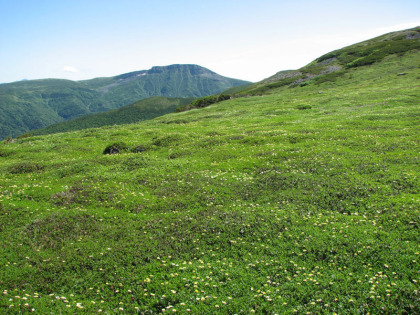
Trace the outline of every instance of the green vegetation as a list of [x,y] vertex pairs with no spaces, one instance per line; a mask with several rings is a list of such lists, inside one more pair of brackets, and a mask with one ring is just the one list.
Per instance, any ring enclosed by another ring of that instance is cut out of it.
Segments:
[[263,81],[236,89],[231,90],[231,96],[238,96],[261,95],[271,93],[278,93],[288,88],[303,87],[313,84],[317,85],[328,82],[334,82],[339,78],[347,74],[348,69],[372,65],[381,61],[386,57],[393,55],[401,57],[408,52],[413,51],[418,51],[420,48],[419,33],[420,35],[420,27],[412,29],[388,34],[360,43],[343,48],[326,54],[320,57],[308,65],[298,70],[282,71]]
[[117,142],[107,146],[104,151],[103,154],[115,154],[124,152],[128,151],[129,148],[127,144],[123,142]]
[[340,64],[345,66],[348,68],[370,65],[381,60],[391,54],[403,54],[408,51],[420,49],[420,42],[414,35],[420,32],[420,27],[411,31],[405,32],[405,34],[397,33],[390,37],[389,35],[382,36],[374,40],[367,41],[359,44],[350,46],[327,54],[317,59],[318,62],[322,62],[332,58],[336,58]]
[[[7,314],[34,312],[41,314],[90,314],[94,313],[149,314],[157,313],[226,314],[420,314],[419,241],[420,213],[419,138],[420,96],[418,92],[420,56],[419,50],[410,50],[402,55],[391,54],[369,66],[349,68],[333,80],[289,88],[285,86],[268,90],[266,95],[233,98],[196,110],[174,113],[139,123],[17,139],[0,144],[0,265],[0,313]],[[103,154],[106,147],[123,142],[126,149],[116,154]]]
[[[249,82],[223,77],[205,68],[195,65],[173,65],[164,67],[154,67],[149,70],[139,71],[108,78],[98,78],[82,81],[75,81],[53,79],[21,81],[8,84],[0,84],[0,140],[10,136],[15,137],[29,131],[94,113],[98,113],[120,108],[146,98],[161,96],[175,98],[195,98],[220,93],[228,88],[243,85]],[[63,127],[63,131],[101,126],[100,122],[105,116],[98,116],[93,119],[89,118],[79,120]],[[152,109],[150,116],[143,111],[142,115],[152,119],[159,110]],[[55,132],[60,131],[60,127],[56,126],[42,132]],[[91,122],[95,124],[91,126],[85,124]],[[126,123],[134,122],[127,119]],[[136,121],[143,120],[139,117]],[[76,126],[78,122],[82,126]]]
[[97,127],[127,124],[138,122],[145,120],[152,119],[159,116],[173,112],[179,107],[190,103],[194,99],[188,98],[177,98],[154,97],[142,100],[141,100],[131,105],[125,106],[121,108],[100,113],[83,116],[82,117],[49,126],[44,128],[31,131],[31,135],[39,135],[78,130]]
[[230,97],[229,95],[221,94],[219,95],[213,95],[200,98],[194,100],[189,104],[187,104],[183,106],[178,107],[175,112],[180,112],[196,108],[202,108],[231,98]]

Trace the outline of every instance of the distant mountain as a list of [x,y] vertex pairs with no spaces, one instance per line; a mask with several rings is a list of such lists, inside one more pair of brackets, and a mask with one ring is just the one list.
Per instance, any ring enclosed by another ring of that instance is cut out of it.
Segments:
[[170,98],[158,96],[141,100],[133,104],[121,107],[121,108],[100,113],[87,115],[68,121],[66,121],[39,129],[31,131],[31,134],[38,135],[79,130],[89,128],[93,128],[111,125],[116,125],[134,123],[164,115],[175,111],[175,109],[183,105],[189,104],[195,98]]
[[149,70],[136,71],[112,77],[98,78],[80,81],[74,81],[58,79],[28,80],[5,84],[0,84],[0,139],[10,136],[14,137],[26,132],[93,113],[103,112],[132,104],[139,100],[156,96],[161,96],[175,98],[195,98],[218,93],[231,87],[244,85],[250,82],[224,77],[198,65],[171,65],[167,66],[154,67]]

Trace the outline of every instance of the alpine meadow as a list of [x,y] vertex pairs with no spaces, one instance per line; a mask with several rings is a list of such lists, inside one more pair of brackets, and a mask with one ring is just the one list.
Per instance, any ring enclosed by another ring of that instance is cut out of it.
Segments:
[[412,29],[391,33],[325,54],[301,69],[280,72],[258,83],[232,87],[221,94],[168,104],[174,112],[145,121],[115,125],[84,129],[73,127],[74,131],[8,138],[0,143],[0,314],[91,314],[101,312],[107,314],[251,314],[420,314],[419,232],[420,226],[419,154],[420,150],[420,27]]

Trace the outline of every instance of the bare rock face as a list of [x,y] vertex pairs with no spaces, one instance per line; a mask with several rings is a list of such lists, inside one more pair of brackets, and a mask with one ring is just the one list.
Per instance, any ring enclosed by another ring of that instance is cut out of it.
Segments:
[[414,33],[415,32],[411,33],[407,35],[406,34],[406,39],[420,39],[420,32],[416,32]]

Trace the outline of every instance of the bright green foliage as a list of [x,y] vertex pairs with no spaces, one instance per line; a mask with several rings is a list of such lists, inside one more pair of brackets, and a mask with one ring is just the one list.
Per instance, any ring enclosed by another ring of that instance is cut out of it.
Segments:
[[[170,114],[139,123],[25,138],[0,145],[0,266],[0,314],[26,313],[32,310],[40,314],[91,314],[96,313],[147,314],[177,312],[184,314],[308,314],[420,314],[419,241],[420,214],[419,139],[420,96],[418,92],[420,53],[414,50],[401,55],[390,55],[370,66],[350,68],[335,80],[293,88],[271,89],[267,95],[229,99],[201,109]],[[109,155],[102,154],[107,145],[123,141],[130,149],[140,146],[146,150]]]

